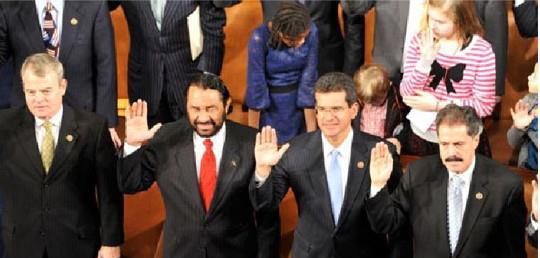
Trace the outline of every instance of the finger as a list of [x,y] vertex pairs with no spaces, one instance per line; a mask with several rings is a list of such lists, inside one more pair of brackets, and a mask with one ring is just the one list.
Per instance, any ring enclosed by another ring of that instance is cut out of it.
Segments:
[[256,146],[259,145],[263,144],[262,143],[261,140],[261,132],[258,132],[256,136],[256,143],[255,141]]
[[160,123],[156,124],[150,129],[151,134],[153,135],[161,128],[162,124]]
[[131,105],[127,104],[129,105],[125,108],[125,115],[124,113],[126,120],[127,121],[131,119],[131,114],[130,109],[131,111]]
[[137,115],[138,117],[142,116],[143,112],[142,111],[143,108],[142,101],[141,99],[138,99],[137,108]]
[[532,180],[531,184],[532,182],[533,192],[536,191],[537,191],[537,181],[536,180]]
[[277,134],[275,129],[272,129],[271,136],[271,143],[277,145],[278,140],[277,138]]
[[146,118],[147,116],[147,103],[146,101],[142,101],[142,114],[143,118]]
[[287,143],[283,145],[282,145],[278,152],[279,157],[281,158],[288,149],[291,146],[289,145],[291,144]]
[[513,109],[511,107],[510,109],[510,113],[513,120],[515,120],[515,115],[516,115]]
[[269,130],[270,130],[269,126],[265,126],[263,129],[262,138],[262,143],[264,144],[268,142],[269,140],[269,132],[270,134]]

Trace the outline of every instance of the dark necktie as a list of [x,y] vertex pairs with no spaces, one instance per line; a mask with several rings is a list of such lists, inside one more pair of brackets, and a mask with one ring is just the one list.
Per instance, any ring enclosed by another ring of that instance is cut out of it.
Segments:
[[42,36],[48,54],[53,57],[58,58],[59,50],[59,43],[60,39],[55,18],[58,15],[56,10],[50,1],[47,1],[44,11],[43,26]]

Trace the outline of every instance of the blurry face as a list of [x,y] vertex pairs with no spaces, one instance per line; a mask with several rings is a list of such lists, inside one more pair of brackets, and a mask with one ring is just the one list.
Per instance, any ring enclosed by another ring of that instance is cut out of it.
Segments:
[[221,128],[226,118],[226,110],[228,110],[231,100],[228,100],[226,106],[223,105],[222,97],[220,91],[209,89],[202,89],[198,87],[191,86],[188,92],[187,99],[187,114],[190,123],[198,135],[202,137],[210,137],[216,134]]
[[343,90],[339,92],[333,92],[323,93],[317,92],[315,93],[317,117],[317,122],[319,127],[326,138],[335,146],[341,144],[348,134],[349,130],[351,130],[351,121],[356,115],[358,111],[358,104],[356,103],[349,107],[346,100],[346,94]]
[[529,75],[528,80],[528,84],[529,92],[532,93],[538,93],[538,64],[536,64],[534,69],[533,73]]
[[428,25],[433,33],[434,38],[438,40],[441,39],[445,39],[447,40],[454,39],[456,35],[456,29],[455,25],[450,16],[447,15],[443,10],[439,8],[429,7],[428,12]]
[[294,48],[299,47],[305,43],[305,40],[309,33],[309,29],[297,37],[290,37],[281,33],[279,34],[283,43],[287,46],[289,47],[293,47]]
[[26,103],[31,113],[35,116],[41,119],[48,120],[59,111],[62,105],[62,100],[66,90],[67,82],[65,79],[59,78],[57,74],[53,71],[48,71],[45,77],[41,77],[37,76],[28,70],[22,75],[23,87]]
[[438,133],[440,156],[443,163],[447,168],[449,170],[456,173],[462,173],[470,166],[475,156],[475,150],[478,145],[479,140],[479,136],[469,136],[467,133],[467,129],[465,125],[448,125],[443,123],[439,126]]

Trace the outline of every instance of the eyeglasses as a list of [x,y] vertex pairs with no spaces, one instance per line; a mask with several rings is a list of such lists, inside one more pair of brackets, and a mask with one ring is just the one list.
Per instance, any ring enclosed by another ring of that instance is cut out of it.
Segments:
[[335,115],[344,111],[349,107],[339,106],[326,107],[316,106],[315,109],[317,113],[326,114],[330,114]]

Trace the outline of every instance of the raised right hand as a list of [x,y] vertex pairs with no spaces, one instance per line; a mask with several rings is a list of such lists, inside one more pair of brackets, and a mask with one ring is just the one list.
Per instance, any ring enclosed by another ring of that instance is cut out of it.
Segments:
[[266,178],[270,173],[272,166],[276,165],[289,147],[288,143],[282,146],[278,149],[277,139],[277,135],[275,130],[269,126],[265,126],[256,136],[255,152],[256,166],[256,173],[261,177]]
[[426,64],[432,65],[431,64],[436,58],[436,56],[439,50],[440,46],[439,42],[435,40],[432,31],[428,28],[426,31],[421,34],[420,40],[420,46],[421,60]]
[[393,159],[387,145],[383,142],[379,142],[372,148],[371,152],[370,165],[370,169],[371,185],[378,188],[383,188],[386,184],[391,175],[393,168]]
[[513,110],[511,107],[510,111],[513,121],[513,126],[518,129],[523,130],[528,127],[534,118],[534,114],[529,114],[529,109],[528,104],[521,101],[518,101],[515,106]]
[[147,105],[146,101],[141,101],[143,100],[139,99],[131,105],[126,108],[125,113],[126,120],[125,127],[125,133],[126,135],[125,142],[130,145],[135,146],[140,146],[145,142],[151,139],[161,126],[161,123],[156,124],[150,129],[148,129],[147,118]]

